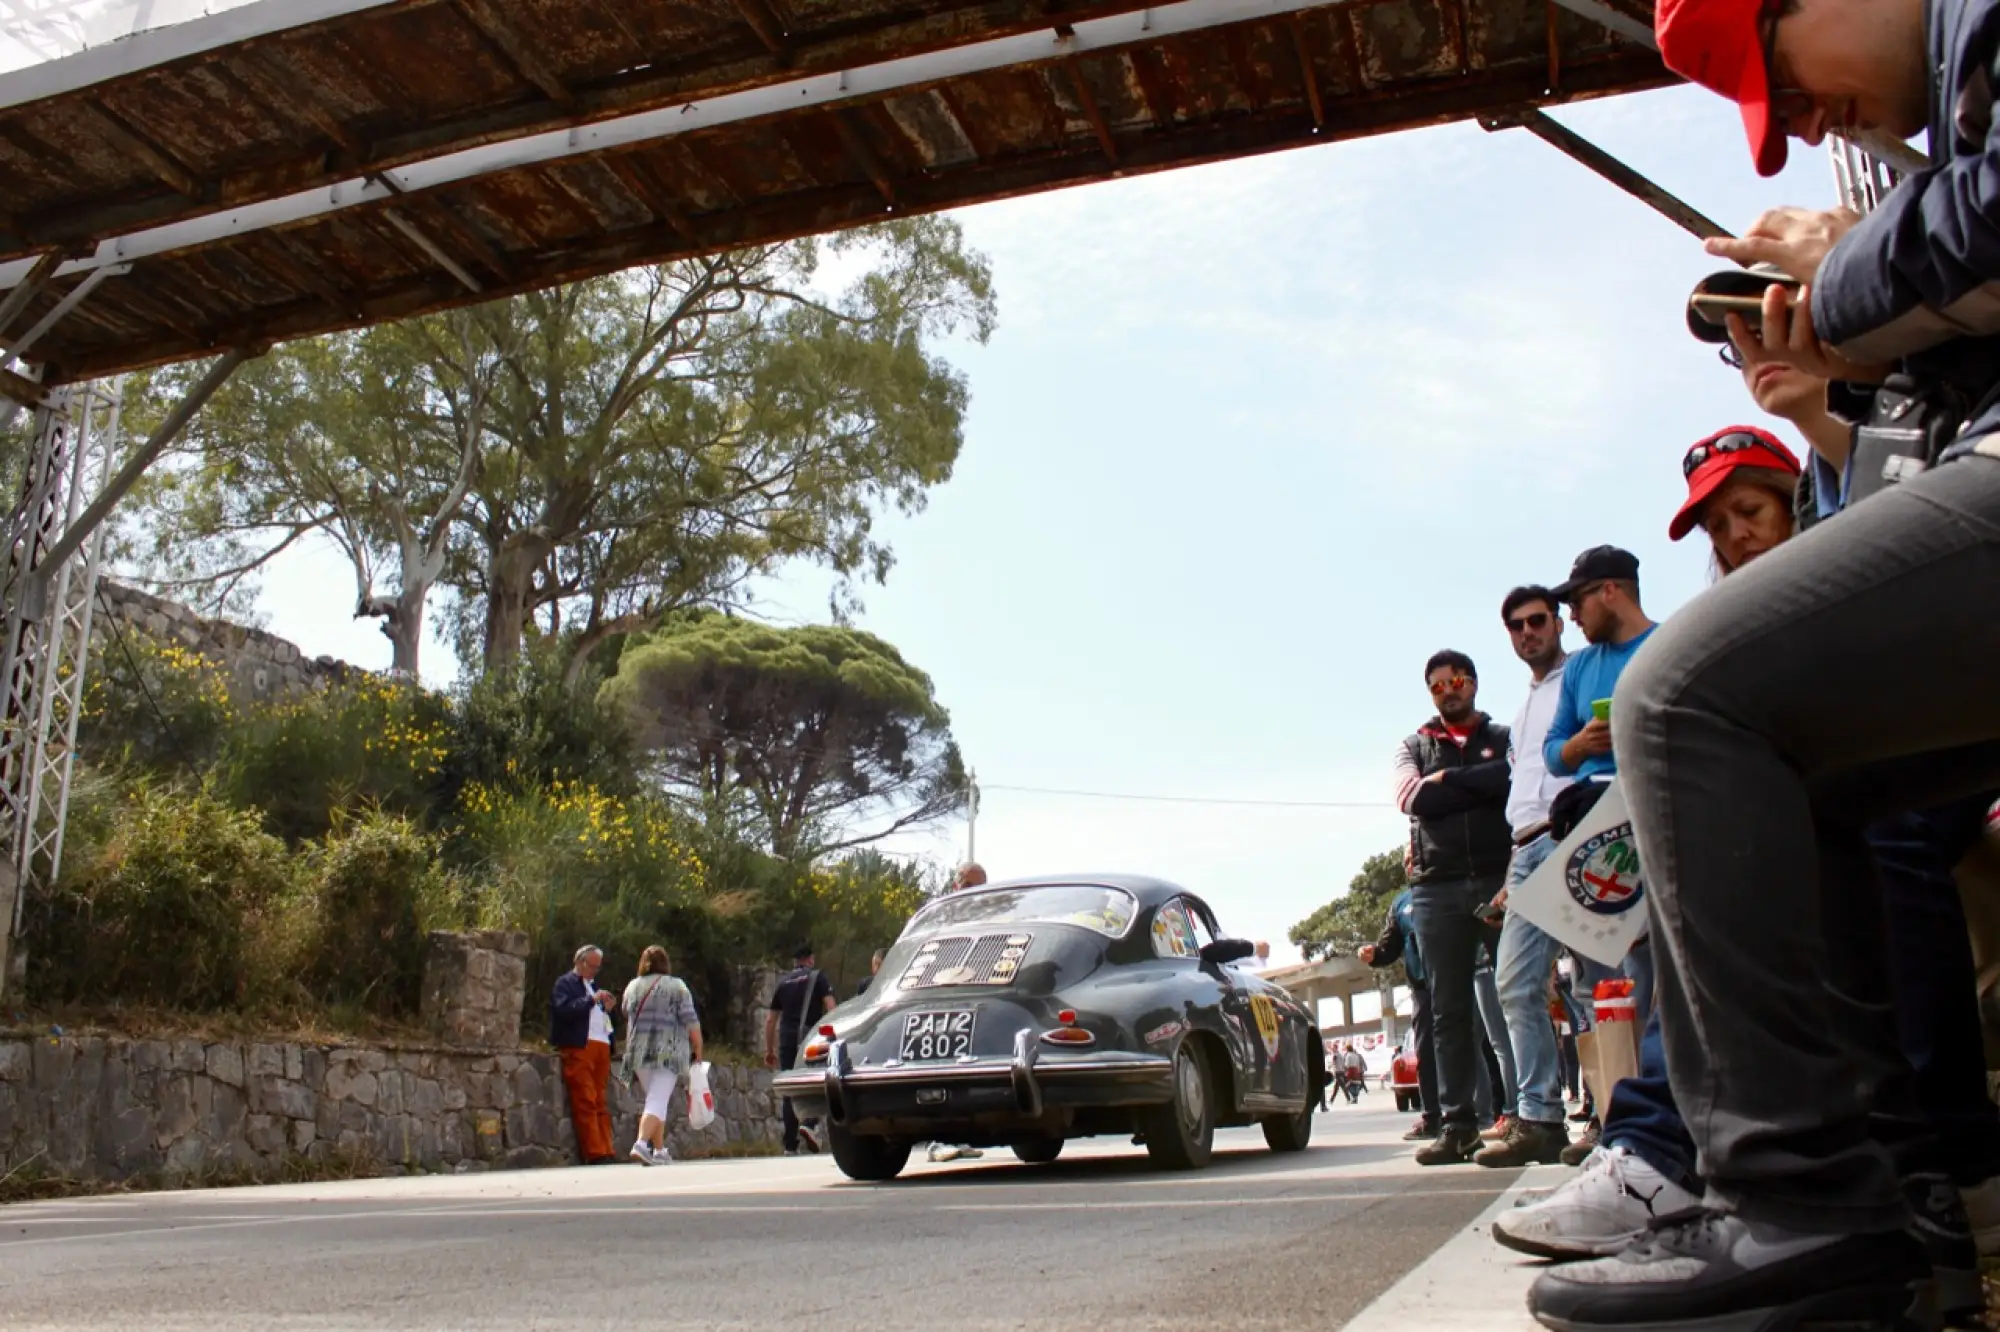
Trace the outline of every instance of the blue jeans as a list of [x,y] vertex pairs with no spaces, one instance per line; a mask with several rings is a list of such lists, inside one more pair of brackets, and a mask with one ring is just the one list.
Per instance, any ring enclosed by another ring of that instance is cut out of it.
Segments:
[[1482,1059],[1483,1085],[1486,1096],[1485,1108],[1491,1111],[1481,1122],[1489,1122],[1503,1114],[1511,1114],[1518,1098],[1516,1067],[1508,1035],[1504,1012],[1498,992],[1493,962],[1497,959],[1497,944],[1485,954],[1488,961],[1475,972],[1475,998],[1480,1011],[1485,1040],[1486,1057]]
[[[1505,1035],[1511,1047],[1519,1089],[1516,1112],[1523,1121],[1560,1124],[1564,1118],[1561,1055],[1547,1003],[1549,983],[1561,944],[1518,913],[1510,913],[1504,924],[1499,945],[1496,981],[1505,1023]],[[1555,850],[1554,838],[1546,834],[1515,850],[1505,881],[1510,891],[1525,881]]]

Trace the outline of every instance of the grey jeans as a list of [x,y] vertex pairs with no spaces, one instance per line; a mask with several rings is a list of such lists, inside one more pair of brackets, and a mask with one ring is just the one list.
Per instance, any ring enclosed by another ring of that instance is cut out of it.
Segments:
[[1862,828],[1878,817],[1994,786],[2000,772],[2000,484],[2000,463],[1976,456],[1936,468],[1867,500],[1711,587],[1652,636],[1617,685],[1613,715],[1614,744],[1646,871],[1667,1068],[1714,1204],[1808,1233],[1862,1233],[1899,1227],[1907,1215],[1887,1153],[1869,1134],[1869,1091],[1891,1076],[1899,1058],[1887,993],[1880,892]]
[[1497,874],[1487,878],[1419,883],[1412,887],[1412,912],[1430,988],[1442,1127],[1477,1128],[1481,1111],[1491,1115],[1498,1104],[1479,1105],[1483,1059],[1479,1032],[1484,1023],[1476,997],[1475,973],[1481,948],[1497,944],[1499,929],[1483,922],[1477,914],[1497,893],[1502,879]]

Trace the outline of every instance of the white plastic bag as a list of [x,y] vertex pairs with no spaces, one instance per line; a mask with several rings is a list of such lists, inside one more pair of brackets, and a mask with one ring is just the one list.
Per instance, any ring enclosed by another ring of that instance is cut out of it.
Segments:
[[709,1064],[703,1061],[694,1063],[690,1067],[687,1080],[688,1100],[688,1125],[691,1130],[699,1132],[706,1128],[714,1121],[716,1114],[714,1098],[710,1089]]

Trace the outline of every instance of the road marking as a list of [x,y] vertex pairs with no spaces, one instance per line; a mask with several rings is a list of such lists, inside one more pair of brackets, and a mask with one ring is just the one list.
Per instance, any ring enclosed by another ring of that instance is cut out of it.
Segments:
[[1565,1167],[1531,1167],[1482,1214],[1415,1267],[1344,1327],[1348,1332],[1541,1332],[1524,1304],[1527,1290],[1545,1264],[1508,1251],[1494,1242],[1489,1233],[1493,1219],[1512,1207],[1523,1190],[1556,1186],[1573,1171]]

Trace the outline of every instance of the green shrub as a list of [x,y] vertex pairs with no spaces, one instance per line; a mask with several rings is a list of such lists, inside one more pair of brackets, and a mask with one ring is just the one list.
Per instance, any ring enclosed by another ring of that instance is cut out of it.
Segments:
[[259,955],[259,934],[270,914],[291,894],[295,866],[282,842],[263,831],[256,811],[231,807],[208,789],[141,784],[130,794],[114,831],[90,854],[70,860],[36,953],[48,991],[64,999],[112,1000],[208,1011],[240,1004],[271,959]]
[[361,676],[270,703],[244,713],[227,737],[217,773],[221,788],[238,806],[262,808],[268,830],[297,844],[325,836],[341,811],[377,806],[399,813],[423,815],[432,807],[447,749],[450,712],[447,700],[414,684],[380,677]]
[[302,977],[319,1000],[391,1016],[414,1015],[418,1007],[425,940],[430,929],[458,927],[464,923],[459,885],[436,860],[437,842],[407,818],[371,808],[356,817],[345,817],[306,855],[303,886],[287,907],[307,919],[289,933],[306,940]]
[[510,670],[485,677],[462,689],[454,701],[442,786],[454,802],[467,787],[515,788],[583,780],[612,796],[631,796],[641,788],[635,754],[621,719],[598,707],[595,688],[574,688],[563,683],[559,656],[546,645],[533,645]]

